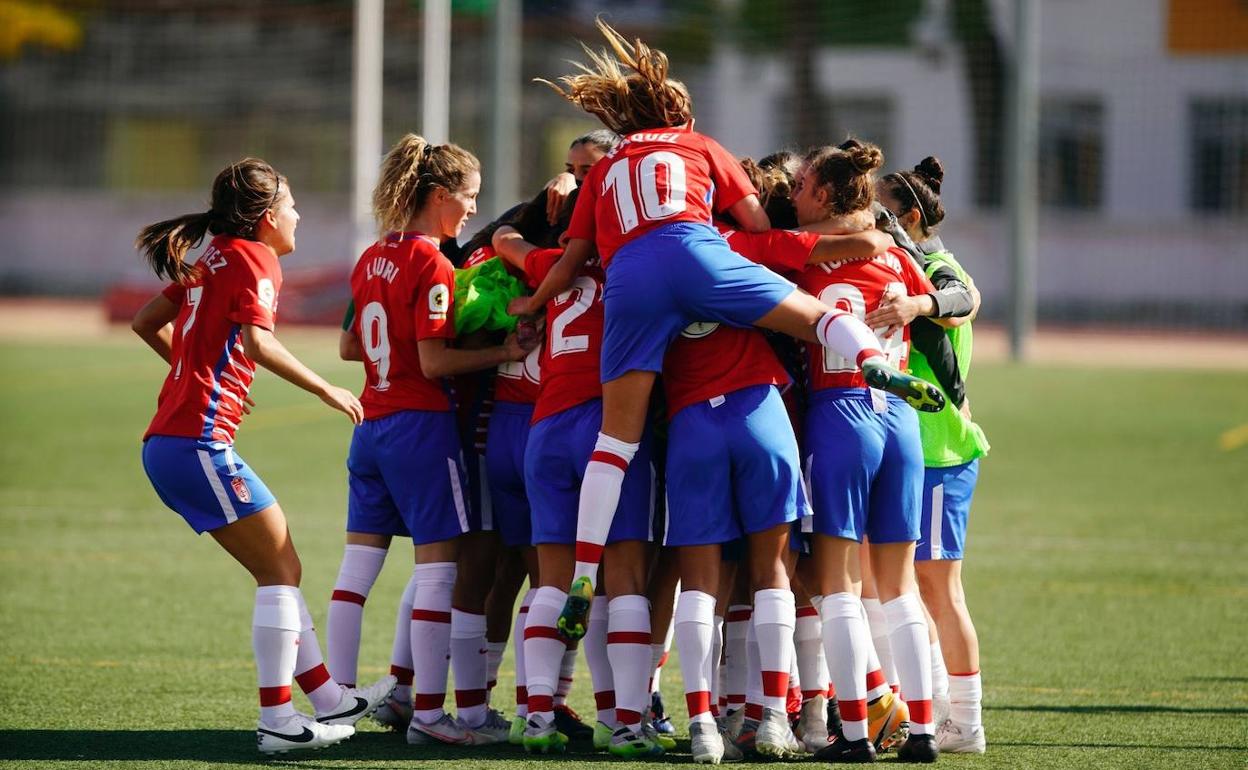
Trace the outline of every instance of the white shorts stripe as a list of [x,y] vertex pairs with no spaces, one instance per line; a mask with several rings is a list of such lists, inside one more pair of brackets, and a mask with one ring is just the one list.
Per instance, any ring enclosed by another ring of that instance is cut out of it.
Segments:
[[204,450],[196,450],[201,466],[210,485],[221,507],[223,514],[229,524],[237,521],[238,517],[213,465],[209,453]]
[[449,476],[456,510],[462,532],[467,533],[470,529],[457,464],[453,458],[447,458]]
[[943,483],[933,487],[932,492],[930,523],[930,559],[939,560],[944,558],[942,541],[943,531]]

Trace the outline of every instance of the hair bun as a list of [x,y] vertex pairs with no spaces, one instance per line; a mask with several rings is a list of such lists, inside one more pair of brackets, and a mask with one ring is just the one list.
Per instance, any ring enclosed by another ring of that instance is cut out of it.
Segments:
[[882,151],[876,146],[872,144],[858,144],[858,146],[852,147],[846,151],[855,169],[861,174],[867,174],[879,168],[883,165],[884,160]]
[[943,166],[940,160],[933,156],[928,156],[921,161],[914,168],[914,172],[922,178],[935,193],[939,194],[944,174]]

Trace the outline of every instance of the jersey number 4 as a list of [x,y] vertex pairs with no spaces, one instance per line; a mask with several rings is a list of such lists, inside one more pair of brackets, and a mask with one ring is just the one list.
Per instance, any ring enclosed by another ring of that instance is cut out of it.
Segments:
[[[630,158],[622,158],[611,164],[604,178],[602,195],[612,193],[622,234],[627,234],[638,226],[642,218],[648,221],[658,221],[672,217],[686,209],[686,171],[684,161],[679,155],[666,151],[656,151],[643,156],[630,175]],[[638,197],[641,205],[638,211]]]

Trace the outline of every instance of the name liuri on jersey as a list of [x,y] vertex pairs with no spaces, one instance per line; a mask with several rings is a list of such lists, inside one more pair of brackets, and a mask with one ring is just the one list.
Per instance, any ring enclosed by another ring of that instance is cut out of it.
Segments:
[[385,280],[389,283],[393,283],[398,274],[399,270],[397,266],[389,260],[383,257],[373,257],[366,265],[366,278],[370,280],[375,277],[379,277]]

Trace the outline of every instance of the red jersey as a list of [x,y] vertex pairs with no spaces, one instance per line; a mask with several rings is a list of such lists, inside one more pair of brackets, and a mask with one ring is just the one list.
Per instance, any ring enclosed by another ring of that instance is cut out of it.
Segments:
[[[688,326],[669,347],[664,360],[663,377],[669,415],[674,415],[691,404],[756,385],[787,385],[791,379],[762,333],[757,330],[731,327],[712,322],[697,322]],[[751,233],[720,228],[734,252],[777,271],[793,272],[804,268],[818,238],[815,234],[781,230]]]
[[180,307],[173,329],[171,370],[164,383],[158,399],[158,409],[144,436],[159,435],[189,437],[232,444],[243,415],[243,404],[255,373],[255,364],[245,355],[241,337],[243,324],[273,330],[282,274],[277,256],[267,247],[255,241],[221,235],[214,237],[196,264],[193,278],[188,285],[172,284],[161,293]]
[[714,213],[722,212],[756,192],[736,159],[713,139],[683,127],[631,133],[593,166],[582,186],[566,236],[594,241],[604,270],[614,252],[627,242],[662,225],[683,221],[710,224]]
[[[877,308],[885,291],[891,287],[911,295],[934,291],[932,284],[901,248],[892,248],[870,260],[808,267],[798,279],[799,286],[833,308],[849,312],[861,319]],[[855,361],[843,358],[817,344],[808,344],[811,391],[829,388],[863,388],[868,387]],[[874,329],[882,351],[891,365],[904,370],[907,364],[909,348],[909,327],[905,326],[885,337],[885,327]]]
[[402,410],[449,411],[451,406],[444,383],[425,376],[421,368],[417,342],[426,339],[451,339],[455,336],[452,301],[454,276],[452,264],[427,237],[417,232],[392,233],[368,248],[357,262],[350,279],[352,297],[356,311],[350,329],[360,340],[365,353],[366,384],[360,398],[366,419],[375,419]]
[[[498,366],[495,382],[494,401],[530,404],[536,403],[539,391],[541,368],[540,362],[543,345],[539,344],[524,360],[504,363]],[[497,256],[496,251],[488,244],[475,250],[464,262],[464,268],[474,267]]]
[[[586,265],[581,271],[570,288],[550,300],[546,308],[546,335],[541,362],[541,384],[532,422],[536,423],[546,417],[601,397],[600,361],[605,315],[603,300],[604,272],[597,265]],[[535,249],[526,255],[525,266],[526,279],[534,287],[538,286],[562,255],[561,249]]]

